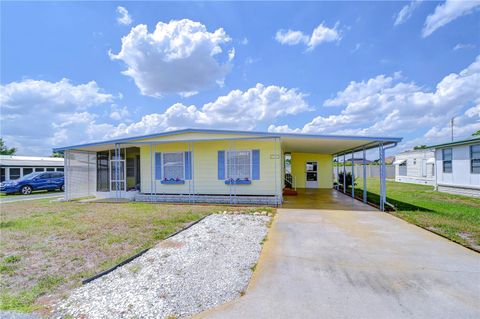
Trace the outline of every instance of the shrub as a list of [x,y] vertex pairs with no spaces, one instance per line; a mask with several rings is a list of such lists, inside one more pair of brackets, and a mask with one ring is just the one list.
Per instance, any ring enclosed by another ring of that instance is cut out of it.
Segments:
[[[352,185],[352,174],[349,172],[346,173],[345,181],[346,187],[351,187]],[[339,172],[338,177],[338,184],[343,186],[344,180],[344,172]],[[356,183],[353,184],[356,185]]]

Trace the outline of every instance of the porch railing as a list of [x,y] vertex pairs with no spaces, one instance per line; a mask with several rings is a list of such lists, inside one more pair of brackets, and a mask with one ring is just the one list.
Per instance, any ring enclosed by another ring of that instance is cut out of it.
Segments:
[[296,177],[291,174],[285,174],[285,186],[293,189],[296,190]]

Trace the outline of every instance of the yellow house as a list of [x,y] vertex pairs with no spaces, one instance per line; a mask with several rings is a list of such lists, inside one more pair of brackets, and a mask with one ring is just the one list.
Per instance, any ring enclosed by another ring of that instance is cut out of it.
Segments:
[[186,129],[149,135],[57,148],[53,151],[65,151],[65,196],[67,200],[87,196],[95,196],[101,198],[124,198],[139,201],[180,202],[207,202],[241,204],[260,204],[277,205],[282,203],[282,191],[286,186],[298,188],[332,188],[334,184],[333,159],[351,152],[378,147],[382,149],[387,145],[399,142],[399,138],[320,135],[195,129]]

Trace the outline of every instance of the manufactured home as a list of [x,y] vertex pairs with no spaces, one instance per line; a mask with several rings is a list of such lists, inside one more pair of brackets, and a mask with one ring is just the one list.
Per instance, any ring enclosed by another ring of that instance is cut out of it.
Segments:
[[417,150],[409,150],[396,155],[394,163],[395,169],[395,181],[401,182],[430,185],[435,185],[435,158],[434,151],[429,149],[419,149]]
[[[138,201],[183,202],[205,202],[243,204],[261,204],[278,205],[282,203],[282,191],[286,183],[285,179],[287,174],[296,188],[332,188],[334,184],[333,160],[343,156],[375,148],[384,153],[385,149],[396,145],[402,138],[319,135],[195,129],[187,129],[148,135],[58,148],[53,151],[63,151],[65,155],[65,196],[67,200],[78,197],[93,196],[100,198],[123,198]],[[287,156],[289,173],[285,174],[285,165]]]
[[435,149],[436,175],[436,179],[435,186],[438,191],[469,196],[480,197],[480,137],[448,143],[432,146],[431,148]]
[[4,155],[0,155],[0,169],[1,171],[0,182],[18,179],[33,172],[54,171],[63,171],[64,167],[64,158],[42,157],[26,156]]

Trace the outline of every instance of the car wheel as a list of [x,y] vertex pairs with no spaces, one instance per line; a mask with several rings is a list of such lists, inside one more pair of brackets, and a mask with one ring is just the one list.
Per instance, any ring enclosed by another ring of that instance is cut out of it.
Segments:
[[24,185],[21,189],[21,193],[24,195],[28,195],[32,193],[32,187],[27,185],[25,187]]
[[60,191],[64,192],[65,190],[65,186],[63,183],[60,188]]

